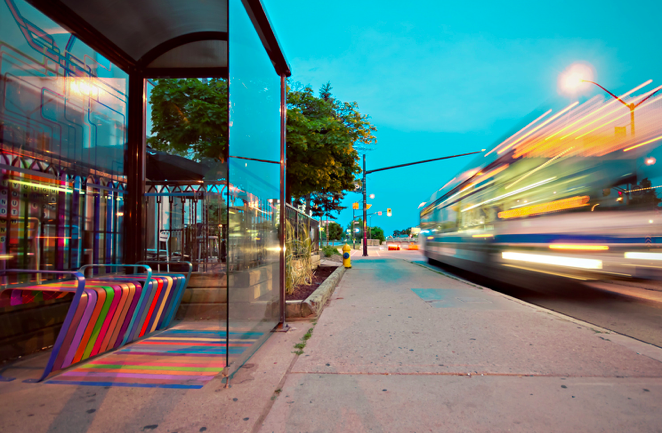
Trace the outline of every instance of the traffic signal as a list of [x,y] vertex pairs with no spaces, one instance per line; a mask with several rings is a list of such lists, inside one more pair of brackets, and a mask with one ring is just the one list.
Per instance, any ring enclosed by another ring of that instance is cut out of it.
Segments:
[[359,208],[359,204],[358,202],[354,202],[352,206],[353,209],[358,210]]
[[382,211],[378,211],[378,215],[381,216],[382,216]]
[[387,216],[390,217],[392,216],[392,212],[391,208],[387,208]]

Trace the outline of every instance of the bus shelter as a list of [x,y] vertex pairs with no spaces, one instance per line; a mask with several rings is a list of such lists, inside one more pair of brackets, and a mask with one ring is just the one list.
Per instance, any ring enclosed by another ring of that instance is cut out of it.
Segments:
[[[284,319],[285,87],[290,70],[264,8],[259,0],[130,1],[64,0],[0,0],[0,249],[0,269],[40,271],[20,276],[3,274],[3,287],[21,281],[44,285],[56,276],[42,271],[75,271],[86,265],[120,265],[146,263],[155,272],[192,272],[164,341],[163,355],[210,357],[228,375],[237,369]],[[71,296],[44,294],[0,300],[0,358],[7,359],[53,344],[70,306]],[[191,149],[147,145],[161,131],[155,130],[152,114],[156,108],[171,110],[183,132],[195,122],[191,114],[212,107],[224,109],[221,121],[215,118],[215,134],[191,136]],[[188,84],[214,86],[226,103],[219,104],[187,92],[185,104],[168,98],[167,86],[175,86]],[[93,276],[126,269],[97,266],[87,273]],[[205,147],[204,157],[194,149]]]

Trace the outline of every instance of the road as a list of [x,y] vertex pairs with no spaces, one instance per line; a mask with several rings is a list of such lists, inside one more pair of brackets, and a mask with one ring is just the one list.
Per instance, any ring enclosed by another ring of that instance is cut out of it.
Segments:
[[[558,280],[550,281],[546,278],[536,278],[528,288],[496,281],[486,277],[448,266],[441,266],[440,270],[458,277],[489,288],[519,299],[575,318],[657,346],[662,348],[662,301],[662,293],[660,284],[622,281],[618,283],[582,283],[564,279],[561,285]],[[427,264],[427,260],[420,251],[388,251],[372,247],[368,253],[386,257],[397,257],[421,264]],[[360,252],[354,252],[352,258],[356,259],[360,257]]]

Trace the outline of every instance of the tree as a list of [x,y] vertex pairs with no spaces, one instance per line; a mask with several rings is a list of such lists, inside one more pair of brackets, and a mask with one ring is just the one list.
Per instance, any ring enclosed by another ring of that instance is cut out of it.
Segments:
[[[339,205],[345,191],[353,189],[355,177],[360,171],[358,150],[363,150],[377,142],[373,134],[377,130],[370,122],[368,116],[360,113],[356,102],[347,103],[332,97],[330,82],[321,87],[318,98],[310,87],[304,87],[297,83],[293,89],[288,85],[287,101],[288,105],[287,124],[287,166],[286,193],[288,202],[295,200],[323,207],[324,215],[341,210]],[[153,136],[148,138],[148,143],[152,148],[185,157],[199,162],[207,158],[224,161],[228,158],[228,82],[223,79],[158,79],[151,93],[150,102],[152,109]]]
[[406,236],[410,236],[411,232],[411,227],[403,230],[394,230],[393,235],[393,237]]
[[342,193],[353,188],[356,175],[360,173],[358,149],[376,143],[373,133],[377,129],[368,121],[369,117],[360,113],[357,104],[342,102],[332,97],[330,83],[325,84],[320,90],[320,97],[316,97],[311,87],[304,87],[297,83],[293,87],[288,87],[287,146],[287,196],[289,201],[301,199],[308,201],[313,193]]
[[634,185],[631,189],[635,191],[631,193],[628,204],[635,206],[644,207],[657,208],[662,199],[658,198],[655,191],[652,187],[652,182],[647,178],[643,178],[639,185]]
[[374,239],[378,239],[380,240],[380,244],[384,242],[385,242],[385,236],[383,230],[379,227],[372,227],[370,228],[371,238]]
[[317,217],[330,216],[330,212],[339,212],[347,207],[339,205],[346,195],[342,192],[330,192],[322,191],[309,195],[312,202],[312,215]]
[[[339,212],[347,207],[339,205],[344,197],[345,193],[320,192],[312,195],[312,203],[313,201],[312,212],[313,216],[320,217],[327,216],[326,220],[328,223],[329,218],[333,219],[337,218],[331,215],[334,212]],[[327,246],[328,244],[328,238],[327,240]]]
[[333,241],[342,239],[343,231],[343,229],[341,225],[335,222],[331,222],[328,224],[327,231],[327,239]]
[[226,160],[228,137],[228,88],[226,80],[214,78],[209,80],[191,79],[158,79],[150,95],[152,127],[153,136],[148,138],[148,145],[154,149],[189,158],[198,162],[205,158],[210,158],[222,161]]

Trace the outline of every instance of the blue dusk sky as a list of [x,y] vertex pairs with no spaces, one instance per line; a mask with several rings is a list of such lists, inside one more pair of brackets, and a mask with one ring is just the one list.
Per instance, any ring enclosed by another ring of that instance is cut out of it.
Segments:
[[[367,155],[367,170],[376,168],[489,148],[537,108],[570,102],[570,98],[559,93],[557,82],[561,72],[576,61],[593,65],[595,80],[615,93],[626,91],[652,78],[654,87],[662,83],[662,34],[658,25],[662,10],[662,1],[586,1],[542,2],[520,1],[481,1],[469,2],[364,0],[324,2],[305,0],[263,0],[293,72],[292,79],[317,90],[327,81],[331,82],[334,96],[343,101],[356,101],[362,113],[368,114],[376,127],[378,143]],[[393,209],[393,217],[373,217],[371,223],[383,228],[388,236],[393,230],[419,225],[417,206],[472,161],[472,156],[372,174],[368,178],[368,192],[376,195],[371,211]],[[338,221],[345,226],[351,218],[351,203],[362,197],[350,192],[344,202],[349,209],[342,212]],[[586,97],[599,93],[596,87],[587,91]]]

